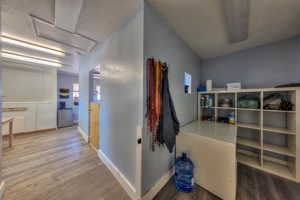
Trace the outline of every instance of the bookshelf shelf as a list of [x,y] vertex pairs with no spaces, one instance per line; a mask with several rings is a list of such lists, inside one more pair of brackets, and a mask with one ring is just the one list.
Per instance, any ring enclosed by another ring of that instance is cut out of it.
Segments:
[[268,161],[264,161],[264,163],[263,168],[268,172],[285,178],[290,179],[294,179],[295,177],[292,172],[288,167],[288,166],[283,165]]
[[285,113],[296,113],[296,111],[280,110],[271,110],[265,109],[262,111],[267,112],[272,112]]
[[285,128],[280,128],[268,126],[264,126],[263,129],[265,131],[267,131],[277,133],[281,133],[294,135],[296,134],[296,130],[293,130]]
[[251,156],[240,153],[239,154],[238,152],[237,157],[238,162],[246,165],[252,167],[256,168],[260,167],[260,162],[258,158],[258,157]]
[[242,111],[253,111],[260,112],[261,110],[260,109],[256,109],[244,108],[237,108],[237,110]]
[[257,141],[252,140],[239,137],[237,139],[237,144],[241,144],[242,145],[251,147],[255,148],[260,149],[261,147],[260,143]]
[[239,122],[237,124],[238,127],[251,129],[260,130],[261,128],[261,126],[256,124],[249,123],[245,123]]
[[[300,96],[300,88],[268,88],[264,89],[247,89],[231,91],[220,91],[198,92],[198,101],[200,102],[201,95],[213,95],[214,100],[213,115],[211,119],[218,121],[220,112],[227,114],[235,113],[235,124],[237,133],[236,144],[236,158],[238,162],[249,166],[293,181],[300,182]],[[290,110],[268,109],[264,109],[269,105],[265,98],[274,93],[279,93],[286,96],[293,106]],[[253,95],[259,102],[260,108],[246,108],[240,107],[239,99],[245,95]],[[231,107],[222,107],[222,97],[230,97],[232,101]],[[198,118],[200,121],[202,112],[199,105],[198,114]],[[283,140],[277,144],[276,141]],[[281,138],[288,138],[284,140]],[[287,159],[280,159],[282,157]]]
[[284,147],[275,145],[268,144],[264,144],[263,147],[263,149],[268,151],[280,154],[289,156],[294,157],[296,156],[295,152],[294,152],[290,149],[288,147]]
[[235,110],[237,108],[231,107],[216,107],[216,109],[230,110]]

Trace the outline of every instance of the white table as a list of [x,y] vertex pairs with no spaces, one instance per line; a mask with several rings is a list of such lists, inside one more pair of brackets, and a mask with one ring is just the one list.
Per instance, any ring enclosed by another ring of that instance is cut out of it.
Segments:
[[3,125],[8,123],[9,125],[9,147],[12,147],[13,145],[13,117],[2,117],[2,127]]

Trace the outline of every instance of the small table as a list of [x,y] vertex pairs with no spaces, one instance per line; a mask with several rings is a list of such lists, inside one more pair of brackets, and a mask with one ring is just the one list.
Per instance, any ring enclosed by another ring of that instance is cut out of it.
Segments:
[[13,117],[2,117],[2,125],[9,123],[9,147],[12,147],[13,143]]

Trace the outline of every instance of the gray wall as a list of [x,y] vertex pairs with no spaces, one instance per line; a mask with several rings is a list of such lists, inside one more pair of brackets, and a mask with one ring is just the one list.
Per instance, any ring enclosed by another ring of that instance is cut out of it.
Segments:
[[[212,59],[206,60],[201,63],[201,68],[200,75],[202,83],[209,79],[213,80],[214,87],[225,87],[227,82],[241,82],[243,88],[264,88],[273,87],[280,84],[285,84],[295,82],[300,82],[300,55],[299,57],[300,49],[300,40],[299,36],[294,38],[259,47],[246,50],[236,53]],[[270,137],[269,135],[265,135],[263,139],[269,143],[286,146],[287,144],[287,138],[278,135]],[[285,123],[284,115],[272,113],[269,113],[263,117],[268,117],[266,121],[273,122],[275,126]],[[246,137],[254,139],[254,133],[250,134],[246,134]],[[241,114],[240,118],[244,118],[242,116],[247,117]],[[249,118],[248,113],[247,118]],[[254,115],[253,117],[257,119]],[[245,132],[243,134],[245,137]],[[247,149],[251,151],[248,147]]]
[[241,82],[243,88],[273,87],[279,84],[283,84],[293,82],[300,82],[300,55],[299,57],[300,49],[299,37],[290,39],[247,50],[217,58],[206,60],[202,62],[200,76],[202,82],[209,79],[213,80],[214,87],[225,87],[227,82]]
[[97,47],[94,51],[81,59],[80,63],[79,84],[80,82],[79,124],[85,133],[88,133],[88,124],[89,86],[89,71],[97,65],[101,65],[101,83],[100,130],[100,149],[122,173],[133,186],[136,186],[136,145],[137,131],[138,127],[142,127],[142,110],[143,96],[141,91],[143,86],[142,82],[143,72],[141,52],[143,51],[140,39],[142,26],[141,13],[134,17],[120,30],[112,34],[102,45]]
[[[78,106],[74,105],[73,100],[72,92],[73,90],[73,84],[75,83],[79,83],[79,80],[78,75],[65,73],[63,72],[58,72],[57,78],[58,84],[57,89],[58,87],[58,95],[57,99],[58,101],[58,105],[59,107],[59,102],[65,102],[67,108],[72,108],[73,110],[74,121],[78,121]],[[59,96],[59,89],[61,88],[68,88],[70,91],[70,97],[67,99],[61,99]]]
[[[144,28],[144,56],[145,60],[150,57],[153,57],[169,63],[169,72],[170,90],[175,106],[176,112],[182,126],[183,125],[197,118],[197,111],[196,88],[199,84],[200,60],[196,54],[178,37],[164,20],[151,8],[149,4],[145,3]],[[150,133],[144,130],[143,155],[143,166],[142,170],[143,174],[143,180],[142,189],[144,194],[148,190],[167,172],[170,167],[170,162],[174,161],[174,154],[169,154],[167,148],[159,148],[157,145],[154,153],[150,149]],[[189,72],[192,76],[192,91],[194,94],[189,95],[184,93],[184,72]],[[146,123],[144,127],[148,127]]]

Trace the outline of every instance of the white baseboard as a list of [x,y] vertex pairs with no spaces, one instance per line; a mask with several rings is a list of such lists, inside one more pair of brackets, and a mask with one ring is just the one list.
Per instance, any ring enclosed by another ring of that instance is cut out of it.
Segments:
[[161,177],[155,184],[142,198],[142,200],[152,200],[160,191],[169,181],[170,179],[174,174],[174,170],[172,169],[171,169]]
[[0,200],[3,200],[4,193],[5,189],[5,185],[4,181],[2,181],[0,187]]
[[88,142],[88,135],[80,128],[82,127],[77,126],[77,128],[83,139],[87,142]]
[[132,200],[136,200],[140,198],[137,197],[136,189],[135,188],[127,179],[122,173],[114,164],[100,149],[98,152],[98,156],[103,162],[106,166],[111,172],[115,178],[116,178],[123,188],[125,190]]

